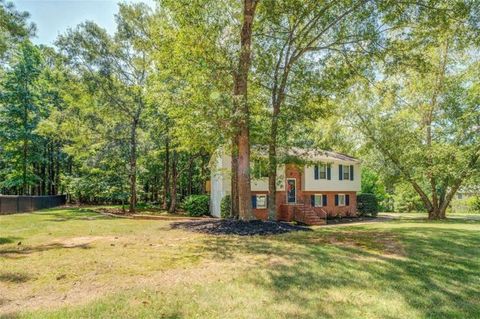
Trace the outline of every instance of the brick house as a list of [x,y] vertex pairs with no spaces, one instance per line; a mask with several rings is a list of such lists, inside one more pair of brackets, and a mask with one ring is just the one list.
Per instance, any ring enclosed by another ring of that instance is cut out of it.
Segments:
[[[277,169],[276,219],[286,221],[297,221],[307,224],[320,224],[324,222],[326,216],[354,216],[356,212],[356,194],[360,191],[361,179],[360,160],[336,152],[295,148],[285,150],[282,162]],[[267,173],[266,152],[253,148],[252,153],[251,178],[252,202],[253,212],[257,219],[268,220],[268,177]],[[220,206],[222,198],[231,193],[231,181],[230,177],[231,163],[231,157],[220,149],[212,159],[211,166],[211,212],[213,216],[220,217]]]

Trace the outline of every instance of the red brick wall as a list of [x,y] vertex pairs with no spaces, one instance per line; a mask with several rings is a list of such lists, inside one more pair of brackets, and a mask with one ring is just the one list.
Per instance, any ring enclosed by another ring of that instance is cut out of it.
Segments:
[[[356,214],[356,202],[357,204],[356,196],[356,192],[329,192],[323,191],[325,192],[305,192],[303,193],[306,198],[306,203],[308,199],[308,206],[311,206],[311,195],[322,194],[327,196],[327,205],[323,207],[313,207],[314,211],[320,214],[320,216],[324,217],[322,210],[326,212],[329,216],[333,217],[338,216],[352,216]],[[335,206],[335,194],[342,194],[349,195],[349,206]]]

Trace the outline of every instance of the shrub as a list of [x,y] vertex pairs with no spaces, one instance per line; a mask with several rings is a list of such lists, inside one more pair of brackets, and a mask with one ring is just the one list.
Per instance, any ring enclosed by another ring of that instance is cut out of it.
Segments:
[[451,207],[452,212],[457,213],[476,213],[480,212],[480,196],[473,196],[461,199],[456,199],[452,200]]
[[185,200],[183,204],[184,209],[186,210],[189,216],[197,216],[208,215],[209,213],[209,209],[210,199],[208,195],[189,195]]
[[230,195],[226,195],[222,198],[221,203],[221,218],[229,218],[231,214],[231,197]]
[[362,216],[367,214],[373,216],[371,217],[376,217],[378,213],[378,203],[377,199],[375,195],[370,193],[364,193],[357,195],[357,208],[359,212]]

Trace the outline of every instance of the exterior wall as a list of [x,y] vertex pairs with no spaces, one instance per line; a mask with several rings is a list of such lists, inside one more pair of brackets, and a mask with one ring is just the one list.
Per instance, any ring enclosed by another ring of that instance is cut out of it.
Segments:
[[[341,217],[350,216],[356,216],[356,209],[357,201],[356,192],[343,192],[339,191],[331,192],[324,192],[304,192],[305,199],[306,203],[308,200],[308,206],[311,206],[311,195],[317,195],[321,194],[327,196],[327,205],[323,207],[313,207],[313,209],[320,217],[325,217],[325,211],[329,217],[343,216]],[[349,206],[335,206],[335,195],[342,194],[349,195]]]
[[[254,179],[252,177],[251,184],[251,190],[254,191],[268,191],[268,178]],[[280,191],[284,191],[285,189],[285,183],[284,185],[285,177],[285,165],[278,165],[277,170],[277,190]]]
[[227,194],[226,179],[226,175],[223,168],[227,163],[224,162],[224,158],[217,153],[212,156],[211,164],[211,184],[210,207],[210,212],[212,216],[219,217],[221,216],[221,211],[220,207],[222,198]]
[[[322,179],[314,180],[314,166],[297,166],[293,164],[281,165],[277,171],[277,176],[279,181],[277,185],[276,203],[277,209],[277,219],[289,221],[293,220],[293,216],[295,205],[287,205],[286,180],[289,178],[296,178],[297,200],[296,205],[304,204],[307,208],[311,206],[310,200],[310,196],[316,194],[323,194],[327,196],[327,203],[326,207],[314,207],[313,210],[320,216],[324,217],[324,211],[331,217],[336,216],[353,216],[356,212],[356,194],[360,189],[361,180],[360,173],[360,164],[354,163],[354,180],[338,180],[339,171],[338,164],[352,165],[352,162],[345,162],[335,161],[331,162],[331,180]],[[220,206],[222,198],[231,193],[231,160],[230,156],[218,152],[211,162],[211,214],[216,217],[220,217]],[[268,194],[268,179],[252,180],[252,195],[261,194]],[[335,194],[348,194],[350,201],[349,206],[335,206]],[[256,218],[264,220],[268,219],[268,208],[266,209],[252,209]]]
[[303,188],[307,191],[352,191],[359,192],[361,188],[361,170],[359,164],[353,164],[354,168],[354,180],[339,180],[339,165],[352,165],[352,162],[338,162],[336,161],[331,163],[331,180],[323,179],[314,180],[314,166],[304,166],[304,174],[305,178]]

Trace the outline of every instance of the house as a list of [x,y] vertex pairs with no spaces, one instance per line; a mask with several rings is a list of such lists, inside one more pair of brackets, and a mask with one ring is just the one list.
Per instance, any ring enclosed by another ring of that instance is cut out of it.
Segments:
[[[307,224],[322,224],[327,216],[354,216],[356,212],[356,194],[360,191],[361,179],[360,160],[343,154],[329,151],[292,148],[287,150],[281,151],[280,162],[277,169],[277,188],[276,201],[277,211],[275,219],[285,221],[297,221]],[[252,148],[251,165],[251,184],[253,212],[256,218],[264,220],[268,219],[268,193],[267,155],[266,151],[259,148]],[[211,164],[211,212],[213,216],[220,217],[222,197],[231,194],[231,156],[221,149],[213,156]]]

